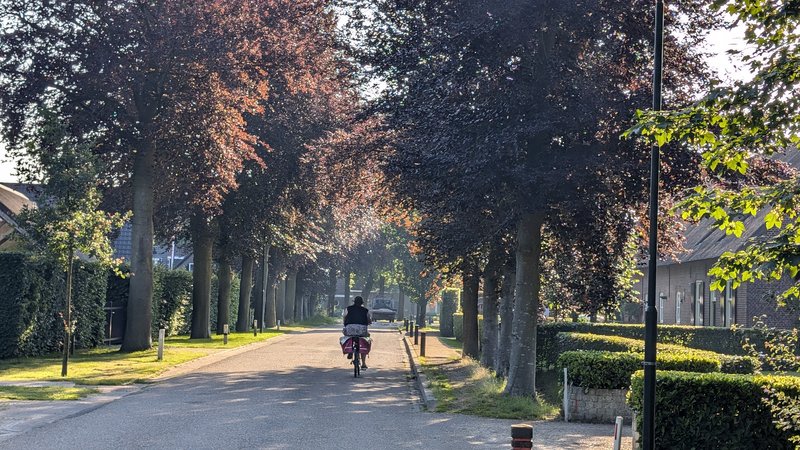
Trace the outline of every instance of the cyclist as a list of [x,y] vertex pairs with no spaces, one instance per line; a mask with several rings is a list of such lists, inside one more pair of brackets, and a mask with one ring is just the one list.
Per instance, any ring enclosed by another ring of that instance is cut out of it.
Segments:
[[[372,322],[369,310],[363,306],[364,302],[362,296],[356,296],[352,305],[347,307],[344,317],[344,329],[343,331],[346,336],[352,336],[365,337],[369,336],[368,327]],[[361,369],[368,369],[364,358],[362,358]],[[352,353],[347,354],[348,359],[352,358]]]

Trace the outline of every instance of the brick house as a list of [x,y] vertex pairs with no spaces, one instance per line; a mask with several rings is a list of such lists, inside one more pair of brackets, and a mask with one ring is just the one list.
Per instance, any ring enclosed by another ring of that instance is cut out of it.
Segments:
[[[697,224],[687,224],[684,233],[684,252],[673,260],[663,260],[658,263],[656,279],[658,296],[656,306],[659,312],[659,323],[689,325],[730,327],[733,323],[748,327],[753,326],[753,318],[764,315],[768,326],[782,328],[800,327],[800,304],[777,307],[776,296],[791,286],[792,282],[785,277],[779,281],[759,281],[744,283],[734,290],[729,285],[723,292],[711,291],[709,287],[714,280],[708,276],[708,271],[723,253],[744,248],[750,240],[757,240],[775,232],[766,229],[764,222],[765,211],[755,216],[748,216],[742,219],[745,225],[745,231],[740,239],[725,233],[712,225],[712,220],[704,220]],[[800,151],[791,148],[784,154],[775,154],[774,158],[787,164],[796,170],[800,170]],[[646,305],[647,287],[647,263],[640,267],[644,275],[636,286],[642,305]],[[643,321],[643,307],[640,317],[625,318],[630,322]]]

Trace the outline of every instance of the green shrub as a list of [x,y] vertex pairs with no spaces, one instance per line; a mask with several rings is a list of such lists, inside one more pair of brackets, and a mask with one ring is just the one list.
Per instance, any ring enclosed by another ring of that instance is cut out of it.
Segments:
[[733,374],[753,374],[759,369],[760,363],[757,358],[749,356],[729,355],[720,355],[721,368],[721,372]]
[[[65,299],[65,276],[52,262],[40,257],[18,253],[0,253],[0,340],[0,358],[41,355],[58,351],[63,347],[64,330],[62,317]],[[104,335],[105,314],[103,310],[106,288],[106,275],[94,264],[82,263],[75,266],[73,297],[74,318],[76,322],[75,345],[79,348],[94,347],[102,342]]]
[[[656,401],[655,442],[657,448],[680,449],[708,448],[737,450],[754,449],[795,449],[791,439],[798,436],[798,429],[792,425],[780,430],[776,418],[766,399],[767,390],[795,399],[800,395],[800,378],[712,373],[697,373],[658,371],[656,383]],[[632,376],[628,402],[637,415],[636,427],[640,431],[643,407],[643,371],[638,371]]]
[[[586,388],[609,389],[629,389],[631,375],[642,367],[643,354],[639,353],[586,350],[587,351],[568,351],[561,354],[556,364],[559,369],[567,368],[570,381],[573,385]],[[690,353],[663,353],[657,355],[657,365],[662,370],[675,370],[697,372],[714,372],[720,370],[720,363],[718,359],[707,355]]]
[[[461,342],[463,338],[463,312],[458,312],[453,314],[453,334],[457,341]],[[479,343],[483,332],[483,316],[479,314],[478,317],[478,327]]]
[[[717,327],[703,327],[680,325],[658,325],[658,342],[664,344],[674,344],[696,349],[710,351],[721,354],[740,355],[747,355],[742,346],[743,338],[749,338],[751,343],[762,346],[766,336],[763,330],[751,328],[740,328],[736,329]],[[594,323],[553,322],[541,324],[537,327],[537,354],[539,358],[544,357],[554,362],[558,355],[550,356],[557,344],[556,339],[557,334],[561,332],[575,332],[617,336],[643,340],[644,336],[644,324]],[[800,349],[796,352],[800,355]]]

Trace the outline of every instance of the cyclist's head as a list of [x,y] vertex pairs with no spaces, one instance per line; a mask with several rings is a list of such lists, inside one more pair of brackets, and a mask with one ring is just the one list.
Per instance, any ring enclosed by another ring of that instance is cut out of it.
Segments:
[[362,297],[360,296],[356,296],[354,299],[354,305],[359,306],[363,305],[364,302]]

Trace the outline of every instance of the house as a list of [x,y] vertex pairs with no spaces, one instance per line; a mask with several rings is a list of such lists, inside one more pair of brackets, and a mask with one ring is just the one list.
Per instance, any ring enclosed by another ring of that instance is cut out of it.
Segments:
[[[747,327],[753,326],[755,317],[766,316],[766,324],[771,327],[790,328],[800,326],[800,312],[796,304],[778,308],[776,297],[794,283],[786,277],[779,281],[758,281],[744,283],[734,290],[729,282],[723,292],[709,290],[713,280],[708,274],[709,270],[723,253],[743,249],[750,241],[769,236],[773,231],[767,230],[764,224],[766,212],[762,211],[759,215],[744,217],[745,231],[740,239],[726,233],[713,226],[713,221],[708,219],[695,224],[688,224],[684,234],[684,252],[672,260],[658,262],[656,274],[656,305],[659,315],[659,323],[704,326],[730,327],[735,324]],[[647,264],[640,267],[645,274],[636,286],[643,308],[647,301],[648,282]],[[796,168],[800,167],[800,151],[794,150],[779,158]],[[629,321],[642,321],[644,317],[643,311],[640,317],[625,318]]]
[[19,237],[24,234],[24,230],[19,226],[15,216],[27,208],[35,208],[35,202],[20,192],[4,184],[0,184],[0,251],[13,251],[19,249],[20,245]]

